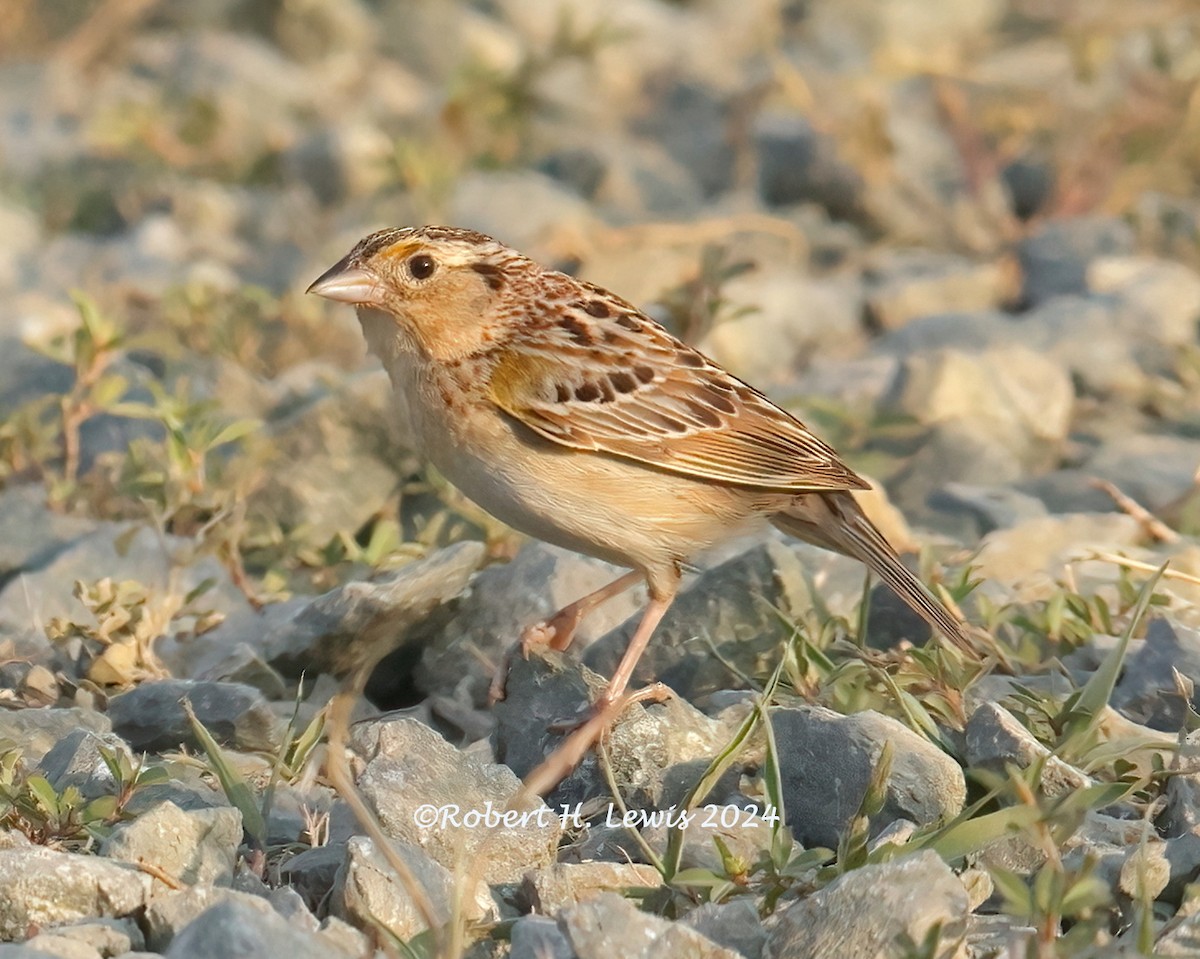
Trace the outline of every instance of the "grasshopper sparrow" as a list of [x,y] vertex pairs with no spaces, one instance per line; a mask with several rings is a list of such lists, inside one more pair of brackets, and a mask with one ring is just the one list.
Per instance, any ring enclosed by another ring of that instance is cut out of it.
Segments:
[[480,232],[445,227],[384,229],[367,237],[309,287],[308,292],[356,306],[369,348],[382,360],[422,454],[465,494],[502,521],[530,535],[634,570],[526,631],[521,644],[541,642],[566,649],[582,616],[599,604],[644,579],[650,602],[598,706],[607,709],[623,694],[641,654],[678,590],[682,564],[707,549],[766,521],[801,539],[855,558],[868,566],[935,628],[964,650],[971,650],[963,623],[934,597],[907,568],[857,504],[850,491],[870,487],[800,421],[667,331],[629,303],[602,288],[548,269]]

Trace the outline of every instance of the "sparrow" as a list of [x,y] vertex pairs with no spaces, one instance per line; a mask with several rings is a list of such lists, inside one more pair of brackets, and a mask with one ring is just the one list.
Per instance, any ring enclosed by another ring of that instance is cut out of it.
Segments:
[[424,225],[373,232],[308,287],[308,292],[356,307],[367,344],[388,371],[399,413],[409,424],[418,452],[470,499],[509,526],[538,539],[628,568],[630,572],[527,629],[520,638],[524,650],[540,643],[565,650],[586,613],[641,581],[647,585],[648,603],[618,666],[594,707],[604,711],[622,697],[639,659],[678,591],[684,564],[713,547],[770,523],[792,536],[862,561],[951,643],[975,657],[964,623],[920,582],[858,505],[852,491],[871,488],[802,422],[705,355],[682,342],[631,303],[600,287],[543,266],[489,236],[468,229]]

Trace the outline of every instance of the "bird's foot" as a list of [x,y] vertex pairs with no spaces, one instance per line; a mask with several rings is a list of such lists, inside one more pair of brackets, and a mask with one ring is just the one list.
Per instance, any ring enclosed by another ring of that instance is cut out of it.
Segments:
[[541,621],[526,627],[515,644],[507,650],[493,675],[489,688],[489,704],[493,705],[505,698],[505,689],[513,658],[518,650],[523,658],[528,659],[531,653],[540,649],[551,649],[562,651],[569,647],[582,617],[582,610],[576,606],[568,606],[547,620]]
[[537,649],[556,648],[555,642],[558,637],[558,631],[552,620],[538,622],[526,627],[521,633],[517,643],[523,658],[528,659],[531,652]]
[[643,688],[617,695],[614,699],[606,689],[593,703],[582,705],[575,716],[556,721],[547,727],[549,732],[557,734],[570,733],[582,727],[599,716],[608,715],[610,722],[615,722],[628,707],[636,703],[662,703],[674,697],[675,692],[663,683],[655,682]]
[[660,682],[620,696],[614,700],[601,695],[596,702],[586,707],[584,717],[574,722],[568,735],[550,755],[523,780],[524,789],[537,795],[543,796],[565,779],[583,758],[588,750],[616,721],[628,706],[640,701],[663,702],[675,694]]

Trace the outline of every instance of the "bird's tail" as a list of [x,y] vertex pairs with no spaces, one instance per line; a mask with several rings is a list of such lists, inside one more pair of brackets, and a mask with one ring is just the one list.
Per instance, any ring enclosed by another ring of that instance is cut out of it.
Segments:
[[796,498],[788,508],[772,516],[774,525],[790,535],[859,560],[874,572],[919,615],[956,645],[973,656],[978,655],[967,634],[965,624],[941,602],[900,560],[897,554],[878,529],[867,517],[849,492],[807,493]]

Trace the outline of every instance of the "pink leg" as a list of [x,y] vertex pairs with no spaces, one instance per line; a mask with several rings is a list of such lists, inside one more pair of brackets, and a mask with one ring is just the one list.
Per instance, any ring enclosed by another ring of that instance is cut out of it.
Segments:
[[531,625],[523,631],[515,647],[509,649],[494,672],[489,689],[489,702],[494,703],[504,699],[506,682],[512,659],[517,647],[527,659],[531,650],[542,645],[561,651],[569,646],[582,619],[598,605],[632,587],[643,579],[643,573],[631,571],[603,587],[565,607],[547,621]]
[[653,633],[672,602],[678,589],[678,570],[667,583],[650,581],[651,598],[640,622],[611,680],[592,706],[589,716],[536,768],[524,779],[523,788],[542,796],[560,782],[581,760],[591,746],[631,703],[646,700],[661,701],[669,696],[669,691],[658,683],[632,693],[624,693],[633,672]]
[[621,660],[608,685],[601,694],[596,703],[596,710],[604,711],[622,696],[636,666],[655,630],[674,598],[675,591],[673,587],[670,592],[664,596],[652,597],[638,626]]
[[638,702],[665,702],[674,694],[670,689],[659,683],[655,683],[624,695],[619,700],[607,705],[597,703],[595,712],[575,727],[556,749],[538,766],[527,775],[522,785],[524,790],[542,797],[561,782],[583,758],[591,747],[629,706]]
[[583,618],[597,606],[627,590],[642,580],[643,574],[632,570],[603,587],[563,608],[548,620],[534,625],[523,631],[521,638],[522,652],[527,655],[534,646],[548,645],[552,648],[561,651],[569,647],[575,632]]

